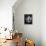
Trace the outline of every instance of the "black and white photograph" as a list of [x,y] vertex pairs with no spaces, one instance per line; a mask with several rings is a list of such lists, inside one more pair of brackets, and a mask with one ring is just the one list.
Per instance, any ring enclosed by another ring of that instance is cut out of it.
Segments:
[[24,14],[24,24],[32,24],[32,14]]

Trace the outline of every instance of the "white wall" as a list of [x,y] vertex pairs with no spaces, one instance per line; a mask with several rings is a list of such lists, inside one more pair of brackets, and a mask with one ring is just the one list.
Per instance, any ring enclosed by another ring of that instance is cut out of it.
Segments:
[[46,0],[42,0],[41,5],[41,34],[42,42],[42,46],[46,46]]
[[[17,32],[22,32],[23,33],[25,38],[28,37],[26,38],[31,39],[35,41],[36,45],[37,46],[41,46],[41,27],[40,23],[41,25],[40,21],[41,11],[41,1],[39,0],[23,0],[23,2],[15,9],[13,10],[15,10],[14,14],[15,18],[15,28],[19,31]],[[24,14],[32,14],[33,16],[33,24],[32,25],[28,25],[24,24]],[[14,4],[14,6],[15,6],[15,5]]]
[[0,0],[0,27],[6,27],[10,29],[12,28],[12,7],[16,1],[17,0]]

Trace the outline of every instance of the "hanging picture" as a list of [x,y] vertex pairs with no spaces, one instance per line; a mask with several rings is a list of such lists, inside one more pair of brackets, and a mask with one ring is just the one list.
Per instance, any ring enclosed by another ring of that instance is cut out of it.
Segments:
[[24,14],[24,24],[32,24],[32,14]]

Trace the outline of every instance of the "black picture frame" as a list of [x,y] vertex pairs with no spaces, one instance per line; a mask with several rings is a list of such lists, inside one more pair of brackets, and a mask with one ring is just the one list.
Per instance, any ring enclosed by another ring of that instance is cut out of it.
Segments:
[[24,24],[32,24],[33,23],[33,19],[32,14],[24,14]]

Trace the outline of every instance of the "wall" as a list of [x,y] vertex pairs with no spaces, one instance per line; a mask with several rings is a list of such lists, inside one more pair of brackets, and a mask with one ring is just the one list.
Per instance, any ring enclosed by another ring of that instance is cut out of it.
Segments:
[[[20,5],[17,6],[17,8],[16,7],[14,8],[14,16],[15,18],[14,19],[15,19],[15,27],[18,30],[18,32],[22,32],[23,33],[24,38],[28,38],[28,39],[31,39],[35,41],[36,44],[36,46],[41,46],[41,25],[40,25],[41,23],[40,23],[40,20],[41,20],[40,17],[41,16],[41,1],[40,0],[23,0],[20,4]],[[32,25],[26,25],[26,24],[24,24],[24,14],[32,14],[33,15],[33,24]],[[15,5],[14,5],[15,6]]]
[[0,0],[0,27],[6,27],[10,29],[12,28],[12,8],[13,4],[17,1],[15,0]]
[[42,42],[42,46],[46,46],[46,0],[42,0],[41,5],[41,37],[42,39],[41,38]]

